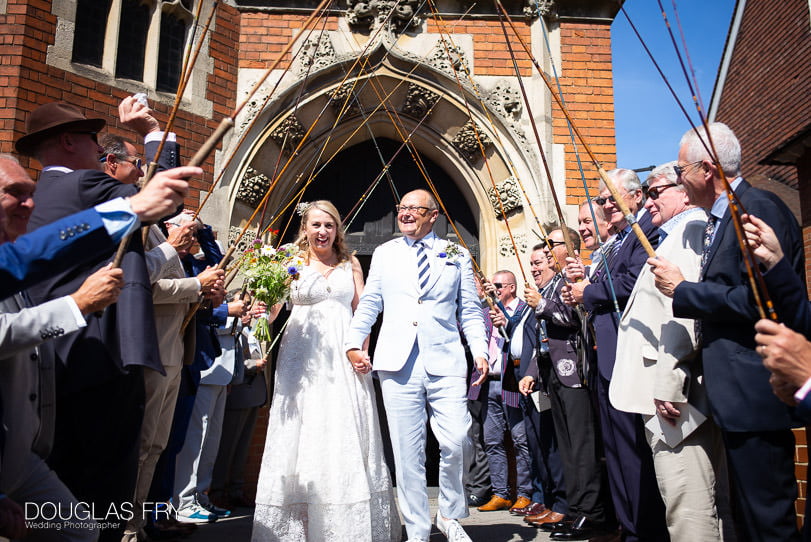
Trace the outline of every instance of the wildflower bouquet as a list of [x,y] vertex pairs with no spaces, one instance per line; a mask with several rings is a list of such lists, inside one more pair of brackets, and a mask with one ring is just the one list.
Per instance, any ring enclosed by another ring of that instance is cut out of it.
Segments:
[[[270,245],[265,245],[258,239],[253,242],[253,247],[245,253],[241,266],[246,279],[247,288],[253,292],[254,298],[264,302],[269,307],[284,300],[289,296],[291,282],[298,279],[300,269],[304,264],[304,259],[298,248],[292,244],[283,245],[277,249]],[[256,323],[254,334],[258,341],[268,341],[272,339],[267,318],[259,318]]]

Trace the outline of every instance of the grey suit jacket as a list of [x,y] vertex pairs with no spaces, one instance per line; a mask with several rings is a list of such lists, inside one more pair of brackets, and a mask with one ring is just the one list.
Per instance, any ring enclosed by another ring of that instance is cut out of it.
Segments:
[[30,453],[36,453],[44,459],[50,452],[53,441],[55,408],[54,383],[54,351],[49,339],[74,332],[81,327],[70,305],[70,301],[63,297],[32,307],[24,295],[17,294],[0,302],[0,391],[3,408],[3,427],[6,436],[0,471],[0,493],[8,493],[14,490],[25,477],[25,470]]

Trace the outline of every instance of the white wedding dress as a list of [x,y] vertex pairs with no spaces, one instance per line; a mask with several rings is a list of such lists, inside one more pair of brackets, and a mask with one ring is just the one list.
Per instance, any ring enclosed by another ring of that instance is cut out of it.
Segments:
[[266,442],[257,491],[252,541],[319,542],[385,542],[401,540],[401,528],[388,471],[384,458],[371,375],[356,374],[344,353],[343,340],[350,323],[354,283],[350,262],[343,262],[326,277],[314,269],[305,266],[291,288],[292,313],[280,346]]

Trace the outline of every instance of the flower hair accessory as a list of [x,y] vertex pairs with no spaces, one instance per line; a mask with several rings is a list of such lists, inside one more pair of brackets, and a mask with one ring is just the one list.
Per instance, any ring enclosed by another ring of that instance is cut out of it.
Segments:
[[306,213],[312,206],[312,203],[308,202],[302,202],[298,204],[297,204],[295,208],[296,212],[298,215],[303,217]]

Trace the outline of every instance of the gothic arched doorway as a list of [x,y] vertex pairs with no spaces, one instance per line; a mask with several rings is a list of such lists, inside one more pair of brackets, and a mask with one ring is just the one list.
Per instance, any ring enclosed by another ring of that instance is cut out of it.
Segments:
[[[303,194],[301,201],[325,199],[334,203],[345,221],[352,220],[347,225],[347,239],[349,247],[354,250],[367,276],[374,248],[399,235],[394,207],[405,193],[418,188],[428,189],[427,184],[410,154],[405,148],[394,158],[387,172],[368,196],[358,211],[346,218],[352,209],[358,207],[358,201],[380,175],[384,165],[395,155],[402,144],[387,138],[376,138],[359,143],[339,153],[318,175]],[[474,214],[449,174],[425,156],[420,156],[427,174],[468,247],[478,257],[478,228]],[[426,475],[429,486],[438,486],[438,469],[439,455],[438,446],[429,426],[428,433]],[[393,476],[394,466],[384,408],[379,387],[375,381],[383,438],[386,445],[386,458]],[[441,214],[433,230],[441,237],[456,240],[456,235],[445,216]],[[281,223],[292,223],[282,242],[292,241],[297,233],[298,218],[289,216],[295,211],[289,210]],[[373,329],[370,350],[374,348],[379,324]]]

